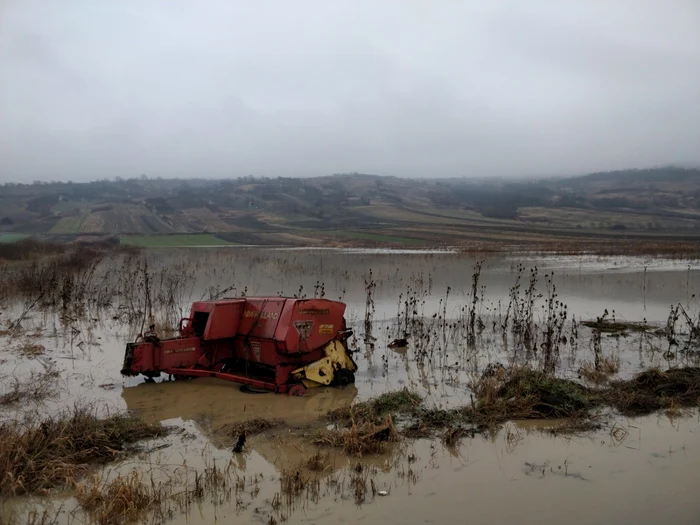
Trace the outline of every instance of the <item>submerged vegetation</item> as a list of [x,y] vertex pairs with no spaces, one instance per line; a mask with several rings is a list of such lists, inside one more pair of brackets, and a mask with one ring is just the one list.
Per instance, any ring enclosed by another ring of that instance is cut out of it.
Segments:
[[[570,379],[560,378],[548,373],[523,367],[505,371],[501,377],[484,376],[472,384],[473,395],[472,404],[447,410],[426,407],[417,394],[405,390],[387,393],[344,410],[331,412],[328,417],[342,425],[335,429],[321,431],[314,440],[314,444],[340,448],[349,455],[359,456],[383,451],[385,443],[399,440],[399,436],[414,437],[431,437],[442,431],[446,441],[454,441],[456,436],[492,430],[508,421],[530,419],[564,419],[578,421],[578,426],[567,423],[567,428],[579,429],[582,422],[594,423],[603,408],[613,409],[626,416],[645,415],[661,409],[700,407],[700,368],[687,367],[663,371],[649,370],[641,373],[628,380],[619,380],[601,388],[590,388]],[[399,430],[394,426],[392,415],[402,421]]]
[[700,407],[700,368],[685,367],[664,371],[653,369],[642,372],[629,381],[615,381],[604,394],[604,399],[609,399],[612,405],[623,414],[632,416],[647,414],[660,409],[672,409],[678,407]]
[[256,417],[240,422],[228,424],[221,428],[221,432],[225,435],[232,437],[237,437],[243,434],[247,436],[252,436],[273,428],[280,426],[282,422],[278,420],[270,420],[260,417]]
[[[247,488],[247,479],[235,474],[233,464],[229,462],[221,466],[214,461],[200,470],[191,469],[186,466],[167,477],[160,476],[135,470],[109,478],[97,475],[91,476],[76,486],[75,495],[82,511],[86,514],[87,522],[97,525],[120,525],[142,521],[162,523],[173,516],[175,511],[189,512],[194,504],[200,504],[205,501],[212,501],[218,504],[228,502],[235,493],[237,499]],[[253,484],[257,486],[257,477],[253,477]],[[253,487],[252,491],[259,490]]]
[[134,470],[130,475],[119,476],[109,481],[102,480],[98,477],[93,477],[83,483],[78,484],[75,497],[84,510],[96,525],[114,525],[134,521],[147,511],[153,509],[160,509],[166,497],[164,484],[144,483],[141,476]]
[[409,413],[421,405],[422,399],[418,394],[407,389],[403,389],[399,391],[388,392],[366,401],[347,407],[345,407],[329,412],[327,416],[331,421],[350,423],[354,421],[365,421],[381,419],[388,414],[400,414]]
[[349,455],[360,456],[370,453],[381,453],[384,449],[384,443],[399,441],[399,435],[394,426],[391,415],[387,415],[380,424],[376,424],[371,421],[354,421],[350,428],[320,431],[314,440],[314,444],[319,445],[340,448]]
[[0,495],[14,495],[26,493],[42,493],[55,488],[70,488],[87,472],[91,465],[112,461],[128,450],[127,446],[141,439],[152,438],[164,435],[166,431],[164,427],[147,423],[130,415],[118,414],[100,418],[95,406],[83,405],[39,421],[33,421],[22,425],[17,422],[0,422]]
[[653,369],[641,373],[628,380],[619,380],[600,388],[590,388],[570,379],[560,378],[546,373],[525,368],[513,370],[504,381],[495,381],[490,378],[483,379],[475,385],[476,403],[459,411],[469,420],[485,423],[501,423],[508,420],[523,419],[571,418],[575,419],[591,417],[593,410],[609,407],[624,415],[644,415],[663,408],[700,406],[700,368],[688,367],[662,371]]
[[[171,333],[194,300],[260,293],[306,296],[348,299],[347,319],[355,334],[350,341],[362,371],[381,389],[405,387],[331,411],[320,401],[319,419],[303,426],[265,415],[268,406],[251,401],[248,420],[221,425],[202,424],[236,445],[230,464],[196,469],[177,465],[178,476],[162,477],[150,470],[108,472],[98,467],[126,456],[135,440],[162,436],[166,430],[128,415],[99,416],[94,406],[79,407],[48,417],[0,422],[0,495],[43,494],[72,490],[89,523],[112,525],[141,520],[154,515],[164,519],[196,502],[232,498],[237,508],[244,508],[240,494],[258,494],[258,479],[233,471],[244,467],[252,449],[264,441],[298,439],[299,465],[279,467],[279,493],[260,504],[258,518],[269,523],[284,523],[298,497],[318,501],[321,491],[361,503],[389,492],[377,490],[369,461],[407,449],[400,442],[414,438],[438,439],[453,448],[465,437],[499,430],[514,420],[566,420],[565,430],[592,429],[619,414],[633,416],[700,406],[700,313],[689,283],[685,300],[673,301],[667,320],[629,322],[608,311],[595,320],[578,319],[561,296],[553,270],[512,262],[500,297],[489,296],[491,284],[489,261],[473,261],[461,253],[444,256],[451,266],[425,255],[418,271],[391,255],[379,268],[363,258],[354,270],[324,255],[303,257],[290,252],[175,252],[166,255],[111,246],[77,246],[39,251],[27,259],[17,250],[0,262],[0,308],[3,312],[2,339],[12,362],[46,365],[43,373],[2,376],[0,409],[11,410],[53,397],[67,379],[49,364],[56,351],[49,337],[70,341],[70,351],[98,343],[92,331],[95,325],[131,339],[152,322],[160,333]],[[402,475],[414,480],[410,456],[403,456]],[[639,297],[646,293],[646,273]]]
[[52,368],[43,372],[31,372],[27,377],[7,376],[1,377],[3,390],[0,390],[0,407],[14,405],[25,402],[35,402],[44,400],[56,394],[58,389],[56,383],[60,375],[57,370]]

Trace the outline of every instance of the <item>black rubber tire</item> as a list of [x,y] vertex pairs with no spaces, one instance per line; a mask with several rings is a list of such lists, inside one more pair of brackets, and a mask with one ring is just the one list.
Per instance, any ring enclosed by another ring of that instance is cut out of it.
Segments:
[[271,392],[269,390],[255,389],[248,385],[241,385],[240,389],[238,389],[242,392],[252,394],[266,394]]
[[334,384],[341,386],[344,386],[355,383],[355,374],[351,371],[347,369],[340,369],[335,372],[334,379]]

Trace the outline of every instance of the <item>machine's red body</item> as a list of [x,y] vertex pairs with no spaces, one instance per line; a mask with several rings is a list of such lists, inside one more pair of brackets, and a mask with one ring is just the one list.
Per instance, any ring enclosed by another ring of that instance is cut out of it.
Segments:
[[291,374],[295,370],[324,357],[324,347],[333,340],[345,341],[349,333],[344,319],[345,303],[323,299],[303,299],[276,297],[246,297],[193,303],[190,316],[181,320],[178,337],[161,340],[153,334],[144,334],[143,340],[127,346],[122,375],[143,374],[150,378],[164,373],[179,377],[215,377],[278,392],[303,393],[303,386]]

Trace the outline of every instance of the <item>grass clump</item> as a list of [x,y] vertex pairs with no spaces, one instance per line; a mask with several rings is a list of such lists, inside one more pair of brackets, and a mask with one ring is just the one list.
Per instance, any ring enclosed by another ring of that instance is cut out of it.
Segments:
[[506,383],[498,393],[501,398],[510,399],[515,396],[521,396],[532,401],[531,417],[570,417],[578,415],[590,406],[590,398],[588,389],[571,380],[560,378],[533,370],[523,369]]
[[375,422],[383,418],[388,414],[399,415],[407,415],[415,412],[422,402],[422,398],[418,394],[407,389],[397,391],[384,393],[375,398],[348,407],[344,407],[330,412],[327,416],[333,421],[350,423],[351,422]]
[[[299,499],[305,492],[307,497],[314,501],[318,501],[320,488],[320,483],[318,478],[313,479],[309,477],[305,477],[300,469],[283,469],[280,475],[280,492],[276,494],[271,504],[273,509],[278,510],[282,504],[280,493],[284,498],[287,508],[290,508],[295,500]],[[274,524],[277,520],[271,515],[268,523]],[[282,521],[287,520],[284,517]]]
[[[613,358],[601,358],[597,369],[593,366],[588,367],[596,374],[606,378],[605,385],[590,388],[576,381],[526,367],[505,370],[499,375],[484,375],[471,383],[473,397],[470,405],[448,410],[423,407],[419,395],[406,390],[388,393],[346,409],[338,410],[330,414],[333,420],[346,424],[346,428],[321,432],[314,440],[315,444],[339,448],[349,455],[360,455],[381,452],[387,442],[396,441],[401,437],[426,438],[442,433],[443,441],[449,444],[456,443],[464,436],[492,429],[510,420],[535,419],[567,419],[568,423],[557,428],[557,433],[582,431],[598,428],[593,411],[605,407],[615,408],[624,415],[642,415],[663,409],[677,412],[681,408],[700,406],[700,368],[685,367],[663,371],[654,369],[643,372],[629,380],[607,381],[608,377],[618,371],[619,361]],[[389,414],[407,416],[401,429],[397,431]],[[384,422],[378,417],[386,413]]]
[[650,326],[646,323],[619,321],[608,319],[602,317],[592,321],[583,321],[583,325],[600,332],[616,335],[623,335],[629,332],[643,332],[649,330]]
[[375,424],[371,422],[354,423],[350,428],[344,429],[325,430],[320,432],[314,440],[315,445],[328,446],[342,449],[346,454],[360,457],[367,454],[384,452],[385,443],[399,441],[400,437],[393,423],[391,415],[386,415],[381,424]]
[[147,473],[135,469],[129,474],[120,474],[111,480],[97,475],[89,478],[76,486],[75,497],[92,524],[99,525],[122,525],[135,522],[164,523],[174,515],[174,511],[187,512],[192,508],[192,504],[207,499],[223,502],[229,501],[234,490],[237,494],[245,489],[245,481],[239,477],[234,487],[231,475],[232,462],[227,464],[221,469],[215,462],[201,471],[196,470],[188,476],[186,467],[184,472],[159,479],[154,478],[152,469],[148,478]]
[[433,436],[436,430],[441,429],[453,430],[460,427],[465,421],[463,414],[459,411],[434,408],[422,408],[416,411],[412,423],[405,427],[402,432],[406,437],[413,438],[427,438]]
[[59,372],[55,370],[50,370],[44,373],[33,372],[26,378],[20,379],[14,376],[8,383],[9,388],[6,388],[0,396],[0,406],[8,406],[22,402],[41,401],[56,394],[57,386],[56,384],[59,377]]
[[81,506],[96,525],[120,525],[124,523],[136,521],[147,510],[162,507],[167,496],[162,485],[144,483],[137,472],[133,471],[130,475],[122,476],[121,475],[110,481],[104,481],[98,478],[91,478],[88,482],[77,485],[75,496]]
[[17,350],[21,355],[25,357],[32,358],[40,356],[45,353],[46,349],[43,345],[37,344],[33,344],[27,341],[18,347]]
[[[649,414],[657,410],[700,406],[700,368],[685,367],[662,371],[655,369],[645,371],[628,380],[614,381],[604,388],[590,389],[572,380],[560,378],[545,373],[527,369],[515,369],[503,383],[486,377],[475,384],[476,402],[470,407],[466,407],[461,411],[467,419],[475,422],[498,423],[510,419],[532,419],[565,418],[575,420],[588,419],[590,410],[604,406],[615,408],[622,414],[630,416]],[[609,375],[617,369],[613,362],[608,369],[599,367],[598,373]]]
[[127,445],[139,440],[163,435],[167,430],[159,425],[153,425],[127,414],[117,414],[102,419],[97,416],[95,408],[90,406],[77,406],[54,417],[21,426],[14,422],[0,423],[0,495],[15,495],[27,493],[43,493],[54,488],[65,488],[74,486],[78,479],[86,473],[90,464],[101,463],[113,460],[125,451]]
[[583,364],[578,371],[579,377],[597,385],[606,382],[609,377],[619,372],[620,366],[620,362],[619,357],[607,356],[602,356],[596,364],[588,362]]
[[624,415],[643,415],[662,409],[671,409],[677,407],[693,407],[700,406],[700,368],[694,367],[685,367],[663,371],[656,369],[647,370],[626,381],[619,381],[612,383],[605,395],[611,405]]
[[0,513],[0,525],[18,525],[22,523],[25,525],[55,525],[59,523],[58,517],[63,508],[61,506],[58,510],[50,513],[47,509],[41,510],[37,508],[33,508],[23,515],[14,511],[10,512],[9,517],[4,517]]
[[284,469],[280,475],[280,487],[282,494],[284,494],[291,497],[300,495],[306,486],[307,480],[298,469],[290,470]]
[[318,451],[313,454],[307,459],[306,464],[308,469],[314,471],[323,471],[330,466],[330,454],[326,452]]
[[222,433],[230,437],[237,437],[241,435],[250,436],[256,435],[281,425],[281,421],[275,420],[270,420],[259,417],[255,417],[244,421],[226,424],[221,429]]
[[588,389],[572,380],[559,378],[547,373],[524,368],[512,371],[504,382],[491,377],[483,377],[472,386],[477,398],[472,407],[467,407],[466,414],[478,421],[490,423],[504,421],[510,419],[525,419],[570,418],[581,417],[591,405],[592,398]]

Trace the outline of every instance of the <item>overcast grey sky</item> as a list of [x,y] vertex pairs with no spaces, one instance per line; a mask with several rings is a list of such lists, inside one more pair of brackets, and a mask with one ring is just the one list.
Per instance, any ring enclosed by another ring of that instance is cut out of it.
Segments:
[[673,163],[700,165],[700,0],[445,1],[433,0],[264,1],[200,0],[0,0],[0,181],[85,180],[116,176],[213,177],[246,175],[303,176],[352,171],[409,176],[505,176],[562,174]]

